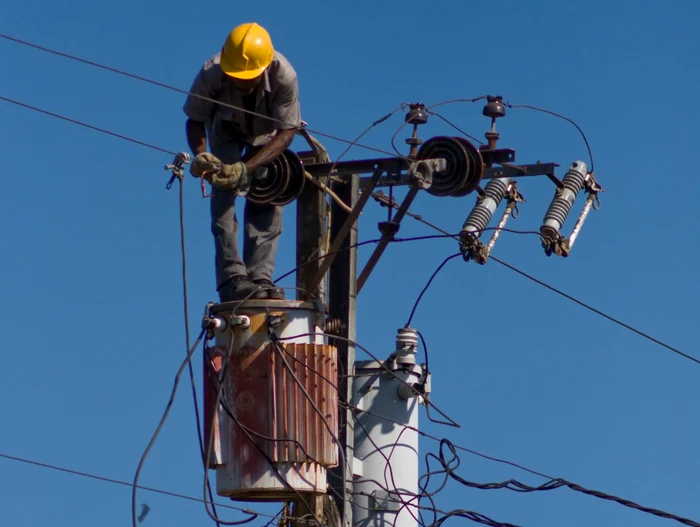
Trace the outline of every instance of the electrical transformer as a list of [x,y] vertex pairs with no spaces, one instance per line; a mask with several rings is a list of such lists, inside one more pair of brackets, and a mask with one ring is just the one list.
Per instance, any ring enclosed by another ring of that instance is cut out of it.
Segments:
[[216,470],[216,491],[218,495],[244,501],[280,501],[297,498],[297,493],[325,494],[327,487],[327,469],[338,465],[338,447],[335,441],[338,431],[337,349],[325,343],[322,333],[323,315],[312,302],[277,300],[251,300],[212,305],[209,317],[215,344],[206,348],[204,355],[204,450],[208,468]]

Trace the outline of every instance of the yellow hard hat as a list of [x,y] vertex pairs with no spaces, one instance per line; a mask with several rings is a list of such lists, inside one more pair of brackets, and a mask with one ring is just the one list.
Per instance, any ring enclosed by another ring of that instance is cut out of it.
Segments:
[[229,76],[240,79],[252,79],[262,74],[272,61],[274,52],[270,36],[266,30],[256,23],[244,23],[234,28],[228,36],[223,47],[220,59],[220,67]]

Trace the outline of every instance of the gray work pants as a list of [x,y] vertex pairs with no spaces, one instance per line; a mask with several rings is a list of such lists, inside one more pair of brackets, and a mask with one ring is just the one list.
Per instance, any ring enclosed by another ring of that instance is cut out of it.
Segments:
[[[238,223],[235,210],[236,191],[225,191],[212,187],[210,202],[211,220],[211,231],[214,237],[215,249],[216,284],[217,290],[224,284],[236,275],[248,276],[249,280],[266,279],[272,281],[279,238],[282,231],[282,207],[255,203],[245,199],[244,220],[243,259],[238,251]],[[235,140],[211,148],[213,154],[226,164],[231,164],[240,160],[245,145],[243,141]]]

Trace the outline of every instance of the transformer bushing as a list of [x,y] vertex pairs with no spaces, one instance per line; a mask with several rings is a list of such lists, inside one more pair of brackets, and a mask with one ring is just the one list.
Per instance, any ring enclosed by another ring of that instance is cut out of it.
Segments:
[[572,163],[562,181],[562,186],[556,190],[555,195],[544,217],[540,232],[545,239],[554,241],[562,238],[561,230],[580,191],[584,188],[588,172],[586,163],[580,161],[576,161]]

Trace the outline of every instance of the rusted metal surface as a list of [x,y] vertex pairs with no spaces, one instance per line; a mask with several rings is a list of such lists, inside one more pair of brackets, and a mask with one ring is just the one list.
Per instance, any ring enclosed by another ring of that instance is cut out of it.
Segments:
[[[335,347],[314,342],[315,338],[311,336],[276,343],[270,340],[268,322],[270,316],[280,321],[275,331],[281,336],[304,333],[313,330],[313,311],[274,309],[246,303],[246,308],[237,310],[236,314],[249,316],[250,327],[229,329],[217,336],[217,346],[210,349],[205,359],[205,446],[212,432],[214,437],[209,466],[217,469],[217,494],[235,499],[248,500],[271,500],[288,499],[297,495],[289,486],[301,492],[325,493],[327,484],[326,469],[338,465],[337,446],[333,437],[338,435],[337,351]],[[217,376],[228,361],[218,412],[215,408],[218,386]],[[324,423],[324,419],[330,426],[332,435]],[[233,336],[233,347],[228,345]],[[230,348],[231,356],[225,359]]]

